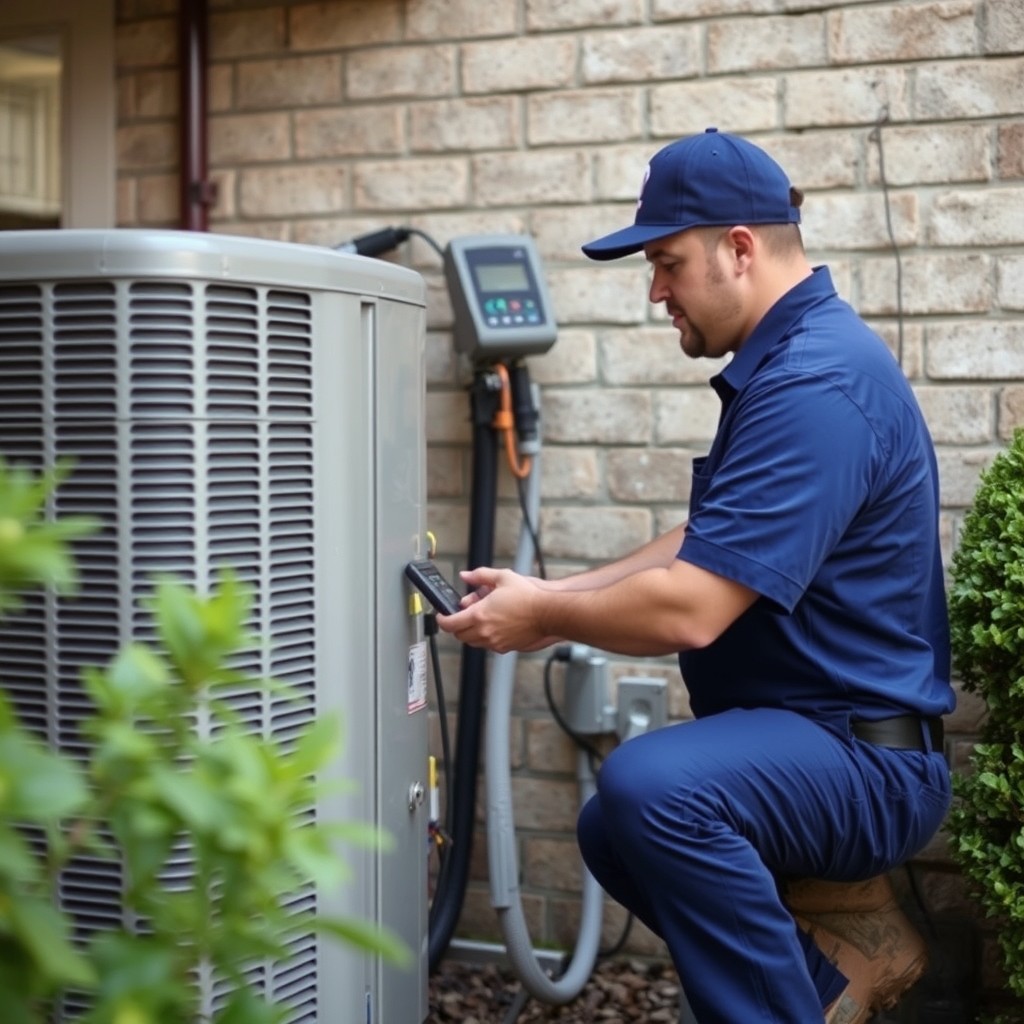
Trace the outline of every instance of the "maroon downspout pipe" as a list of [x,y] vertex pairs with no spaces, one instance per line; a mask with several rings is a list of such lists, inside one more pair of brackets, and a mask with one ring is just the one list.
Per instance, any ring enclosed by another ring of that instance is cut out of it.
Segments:
[[208,231],[209,209],[215,199],[213,184],[208,180],[207,127],[207,0],[181,0],[179,14],[180,47],[180,227],[186,230]]

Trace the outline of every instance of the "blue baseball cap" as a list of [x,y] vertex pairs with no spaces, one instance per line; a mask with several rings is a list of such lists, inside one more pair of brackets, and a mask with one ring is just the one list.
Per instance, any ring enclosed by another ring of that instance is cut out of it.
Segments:
[[791,185],[784,171],[766,152],[742,138],[713,129],[678,140],[661,149],[647,165],[633,224],[582,246],[583,252],[593,260],[613,260],[640,251],[646,243],[698,226],[725,226],[800,222],[800,213],[791,196]]

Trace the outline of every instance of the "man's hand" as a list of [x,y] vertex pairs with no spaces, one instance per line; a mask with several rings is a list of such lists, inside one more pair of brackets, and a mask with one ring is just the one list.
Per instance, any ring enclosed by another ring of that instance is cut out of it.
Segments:
[[488,649],[497,653],[535,651],[557,641],[546,634],[541,625],[541,603],[546,589],[540,580],[519,575],[511,570],[483,567],[460,573],[461,579],[475,590],[463,599],[461,611],[451,616],[437,615],[437,622],[441,629],[451,634],[464,644]]

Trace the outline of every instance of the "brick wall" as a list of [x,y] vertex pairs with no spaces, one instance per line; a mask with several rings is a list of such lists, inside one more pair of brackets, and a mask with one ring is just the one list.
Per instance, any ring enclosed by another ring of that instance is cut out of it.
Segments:
[[[416,227],[441,243],[468,233],[525,232],[537,238],[562,331],[552,352],[529,361],[542,390],[545,439],[542,538],[550,572],[560,573],[623,553],[679,520],[686,505],[689,457],[707,448],[718,406],[704,383],[715,367],[684,363],[673,332],[646,302],[646,271],[640,258],[599,266],[581,259],[579,243],[628,222],[646,158],[667,141],[710,125],[746,134],[775,154],[805,192],[805,239],[815,261],[831,263],[840,290],[887,339],[913,382],[934,433],[942,472],[943,536],[947,558],[981,470],[1024,418],[1024,7],[1019,0],[942,0],[846,3],[824,0],[327,0],[319,3],[212,0],[209,153],[218,191],[214,230],[325,245],[392,223]],[[571,937],[579,879],[571,833],[576,800],[571,750],[543,706],[540,658],[521,661],[512,751],[526,911],[538,943]],[[176,0],[119,0],[119,221],[125,225],[174,225],[177,213]],[[442,561],[458,566],[466,546],[469,473],[467,373],[449,342],[451,316],[436,254],[417,237],[394,256],[421,271],[430,285],[428,414],[430,525],[440,539]],[[926,896],[937,911],[964,909],[966,903],[940,838],[921,860]],[[460,933],[494,938],[481,842]],[[963,764],[981,709],[966,698],[951,721],[951,759]],[[615,662],[615,675],[644,673],[672,679],[671,715],[687,714],[672,661]],[[510,558],[518,525],[513,484],[505,473],[498,525],[499,558]],[[654,954],[660,947],[637,928],[629,948]],[[889,220],[903,269],[899,296]],[[445,658],[450,689],[457,680],[455,651]],[[607,936],[614,937],[622,916],[609,906]]]

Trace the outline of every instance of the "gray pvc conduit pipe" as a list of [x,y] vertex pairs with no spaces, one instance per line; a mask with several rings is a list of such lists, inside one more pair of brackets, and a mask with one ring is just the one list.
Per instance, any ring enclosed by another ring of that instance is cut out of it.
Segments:
[[[542,969],[534,953],[521,905],[509,761],[511,712],[517,660],[515,651],[493,657],[487,704],[485,758],[487,813],[487,840],[492,907],[497,911],[509,959],[524,987],[533,997],[550,1004],[568,1003],[580,993],[592,973],[600,943],[603,903],[603,890],[584,866],[581,921],[577,941],[569,966],[560,978],[554,980]],[[524,503],[530,522],[537,523],[540,503],[540,450],[533,454]],[[535,550],[530,532],[525,521],[520,533],[514,569],[523,575],[531,571]],[[581,793],[581,806],[595,791],[595,780],[584,751],[577,758],[577,776]]]

